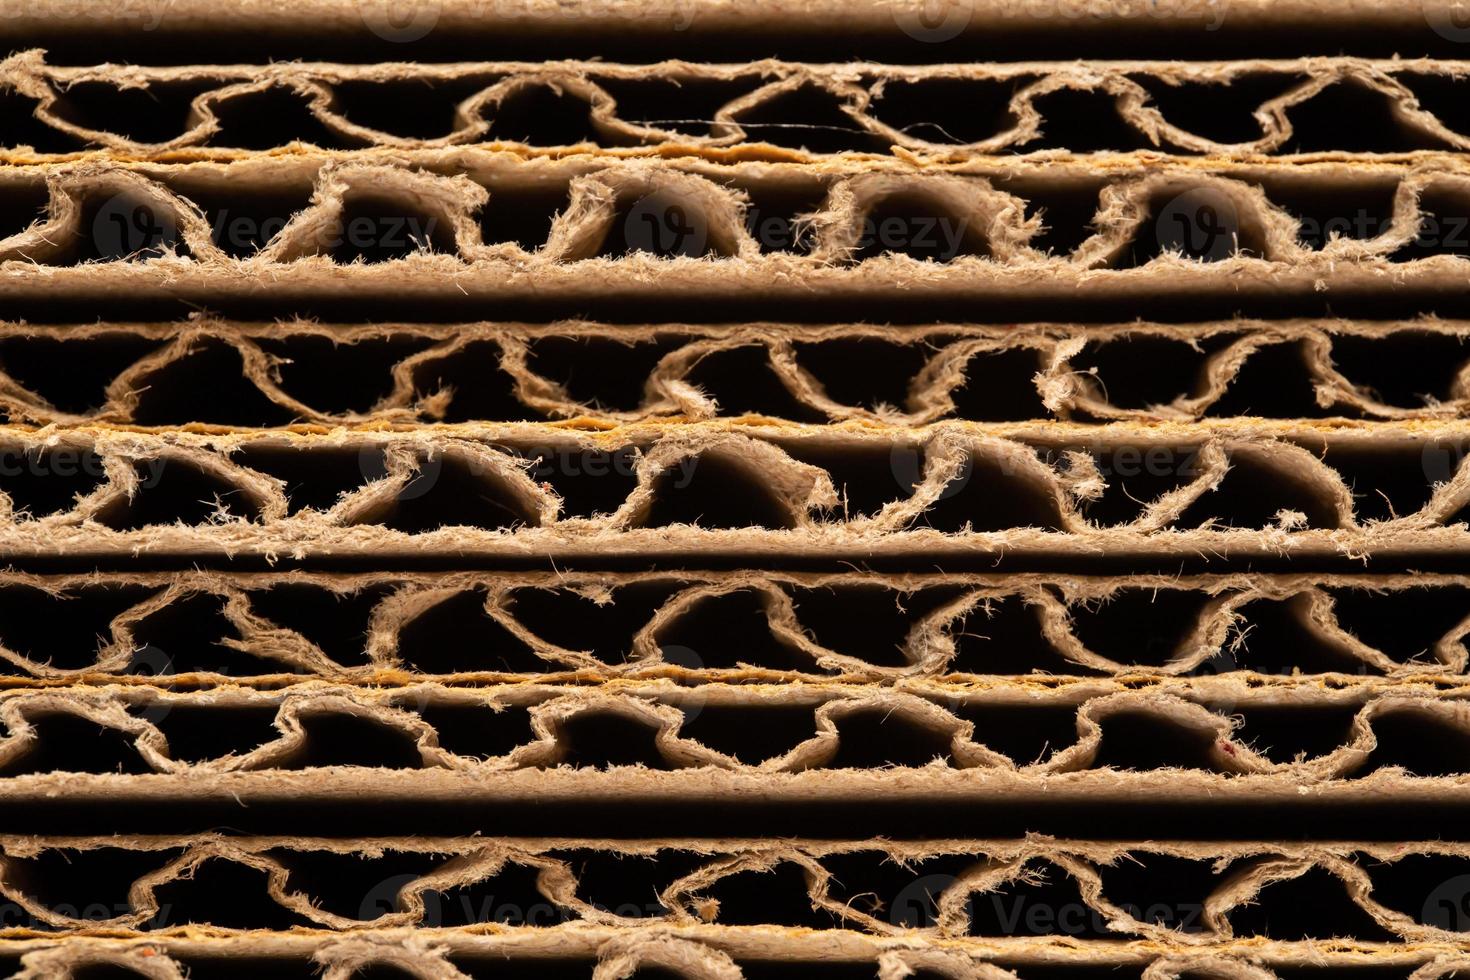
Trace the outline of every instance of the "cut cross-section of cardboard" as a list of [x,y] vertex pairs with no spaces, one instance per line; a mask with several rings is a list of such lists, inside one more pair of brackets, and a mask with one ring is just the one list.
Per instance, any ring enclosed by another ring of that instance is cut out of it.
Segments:
[[60,575],[0,573],[0,686],[9,691],[53,689],[57,685],[141,685],[183,691],[222,683],[270,690],[285,683],[318,680],[364,688],[429,683],[468,688],[525,681],[634,690],[666,680],[691,683],[798,683],[789,698],[815,684],[864,684],[940,698],[1028,700],[1045,694],[1066,711],[1083,700],[1145,689],[1214,705],[1306,701],[1342,706],[1376,695],[1454,693],[1465,683],[1470,629],[1470,578],[1440,574],[1058,574],[801,572],[750,568],[736,571],[582,572],[565,570],[494,572],[89,572]]
[[[1267,153],[1328,159],[1354,152],[1432,156],[1470,148],[1453,105],[1454,87],[1468,72],[1461,60],[1332,58],[1187,62],[1151,61],[1024,62],[934,65],[820,64],[765,60],[741,65],[675,61],[643,66],[593,61],[357,64],[283,62],[262,66],[76,66],[48,64],[43,50],[14,53],[0,65],[0,84],[33,109],[5,146],[17,160],[36,153],[71,160],[86,154],[131,156],[189,150],[206,159],[244,157],[271,139],[338,151],[384,148],[415,150],[487,143],[535,154],[543,148],[592,147],[613,157],[703,155],[713,160],[820,158],[828,154],[893,153],[960,162],[980,154],[1071,154],[1067,139],[1097,110],[1116,114],[1115,140],[1083,151],[1150,151],[1245,158]],[[1333,132],[1321,122],[1347,104],[1388,124],[1374,133]],[[242,127],[242,114],[288,105],[297,110],[275,134]]]
[[247,322],[199,317],[187,323],[0,324],[0,402],[12,423],[170,428],[195,423],[247,427],[583,420],[583,425],[751,416],[794,423],[864,421],[911,427],[949,419],[993,423],[1023,423],[1051,419],[1085,422],[1344,417],[1373,420],[1450,419],[1470,415],[1470,322],[1455,320],[1229,319],[1211,323],[1074,323],[914,325],[898,328],[861,323],[621,324],[577,320],[546,323],[325,323],[314,321]]
[[947,421],[926,427],[747,424],[741,420],[617,425],[465,424],[445,430],[319,427],[263,432],[203,426],[144,433],[114,427],[10,428],[0,435],[1,546],[12,556],[90,558],[127,554],[272,557],[425,556],[446,551],[483,558],[634,559],[726,556],[762,562],[791,558],[926,560],[1026,553],[1087,559],[1181,557],[1203,551],[1225,558],[1273,555],[1327,557],[1453,555],[1470,544],[1465,518],[1470,492],[1464,428],[1452,421],[1262,423],[1247,417],[1201,428],[1186,423],[1004,426]]
[[0,898],[0,974],[31,980],[295,978],[682,980],[1447,980],[1470,967],[1470,131],[1466,20],[1457,0],[941,0],[662,0],[569,4],[555,0],[331,0],[78,4],[32,0],[0,15]]
[[1213,791],[1223,798],[1250,792],[1461,798],[1470,786],[1464,754],[1470,742],[1470,712],[1463,684],[1342,685],[1338,692],[1307,685],[1254,689],[1246,681],[1100,693],[1074,687],[1026,690],[1019,684],[976,689],[950,682],[885,687],[811,683],[786,690],[710,683],[690,691],[665,679],[594,685],[529,684],[467,688],[423,682],[383,690],[312,684],[254,691],[173,692],[140,685],[4,692],[0,712],[8,733],[0,743],[0,794],[14,800],[67,788],[176,798],[193,791],[271,797],[288,788],[304,802],[352,793],[384,800],[436,796],[457,784],[487,800],[540,788],[549,795],[576,787],[607,796],[632,787],[681,799],[718,785],[776,800],[804,793],[841,800],[860,787],[887,783],[962,798],[998,786],[1029,794],[1133,791],[1171,779],[1180,795]]
[[1044,980],[1064,974],[1086,976],[1095,969],[1127,980],[1173,980],[1180,977],[1274,980],[1391,976],[1415,980],[1448,980],[1466,968],[1452,944],[1404,944],[1300,950],[1276,944],[1244,944],[1228,952],[1163,952],[1140,943],[1103,942],[1030,949],[948,948],[909,939],[875,939],[850,934],[814,935],[796,930],[753,929],[694,940],[654,928],[630,935],[595,927],[562,933],[455,933],[431,940],[425,932],[409,928],[366,931],[348,936],[271,932],[229,937],[113,939],[22,940],[0,944],[0,954],[18,967],[21,980],[85,977],[102,970],[165,980],[247,969],[342,980],[385,973],[434,980],[557,975],[582,980],[620,980],[646,972],[695,980],[737,980],[798,972],[880,980],[901,980],[916,975],[954,980]]
[[1098,168],[1081,162],[969,160],[951,166],[838,158],[821,164],[611,159],[593,153],[534,159],[491,147],[451,147],[414,158],[322,154],[253,155],[235,162],[97,161],[13,165],[0,172],[0,194],[24,217],[0,242],[0,295],[15,302],[54,299],[95,314],[102,303],[223,309],[265,306],[290,315],[375,300],[442,316],[496,302],[548,313],[639,305],[687,320],[707,299],[720,298],[769,314],[782,302],[800,303],[805,319],[851,318],[866,303],[881,302],[885,321],[913,320],[917,304],[947,303],[974,314],[997,302],[1055,311],[1089,298],[1134,313],[1197,296],[1229,315],[1228,299],[1252,303],[1277,315],[1328,301],[1362,305],[1387,290],[1405,303],[1452,300],[1465,280],[1470,184],[1460,154],[1421,163],[1166,161],[1126,155]]
[[[1441,904],[1446,878],[1463,877],[1470,850],[1463,844],[1129,842],[938,840],[921,842],[671,838],[655,842],[425,837],[359,839],[199,835],[190,837],[7,838],[0,863],[17,879],[43,877],[47,886],[6,885],[5,897],[26,911],[28,926],[6,925],[11,940],[50,928],[64,933],[229,938],[263,930],[273,916],[287,916],[299,930],[376,936],[401,927],[432,927],[441,942],[472,941],[481,926],[498,924],[507,938],[573,941],[585,929],[608,937],[656,927],[665,937],[720,946],[755,925],[808,931],[811,940],[863,940],[942,938],[951,950],[969,955],[1023,954],[1130,938],[1142,949],[1186,955],[1207,947],[1216,955],[1254,947],[1257,956],[1304,957],[1323,951],[1380,950],[1394,942],[1427,945],[1465,935],[1463,913]],[[77,912],[116,892],[126,895],[106,918],[84,917]],[[218,887],[231,875],[239,881],[236,893]],[[1335,914],[1350,931],[1333,932]],[[1316,907],[1295,904],[1311,893]]]

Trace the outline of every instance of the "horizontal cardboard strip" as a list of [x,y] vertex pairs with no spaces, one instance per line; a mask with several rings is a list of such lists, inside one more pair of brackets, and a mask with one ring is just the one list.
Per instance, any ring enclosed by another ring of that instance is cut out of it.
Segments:
[[779,777],[828,771],[835,783],[897,769],[942,783],[946,774],[964,786],[970,775],[1013,772],[1044,786],[1048,778],[1088,772],[1130,783],[1135,774],[1273,779],[1310,787],[1332,781],[1456,787],[1470,782],[1470,707],[1460,692],[1407,687],[1391,693],[1352,689],[1328,694],[1307,687],[1251,693],[1248,681],[1199,693],[1132,690],[1088,696],[1084,692],[993,688],[972,694],[962,686],[890,689],[835,685],[784,687],[704,685],[693,688],[648,682],[585,688],[518,684],[495,688],[457,689],[424,683],[382,690],[310,685],[267,691],[172,692],[140,687],[20,691],[0,693],[0,777],[17,786],[63,773],[162,773],[184,776],[325,770],[346,783],[370,785],[374,773],[444,770],[477,780],[498,773],[575,769],[608,772],[608,786],[646,770],[715,776],[717,771]]
[[[200,422],[245,427],[308,423],[349,425],[567,420],[680,421],[744,415],[798,422],[862,420],[912,426],[949,418],[1004,423],[1042,419],[1176,421],[1231,417],[1437,419],[1470,415],[1470,323],[1429,318],[1393,322],[1327,319],[1150,324],[939,325],[898,329],[863,324],[625,325],[591,323],[331,324],[299,320],[268,324],[195,318],[179,323],[0,324],[0,405],[13,423],[142,425],[160,429]],[[75,369],[77,359],[98,366],[83,379]]]
[[0,957],[25,956],[20,980],[84,977],[86,968],[121,969],[158,980],[213,976],[212,970],[259,969],[291,978],[323,975],[328,980],[348,980],[367,970],[397,970],[422,980],[554,975],[581,980],[622,980],[644,967],[683,980],[754,980],[796,969],[852,980],[901,980],[916,973],[945,980],[1046,980],[1068,970],[1105,969],[1118,980],[1175,980],[1183,975],[1252,980],[1304,977],[1325,980],[1376,980],[1386,974],[1412,980],[1446,980],[1467,962],[1442,944],[1343,945],[1245,942],[1208,950],[1170,954],[1145,943],[1095,942],[998,946],[977,941],[941,949],[850,933],[752,929],[688,935],[657,928],[633,931],[591,927],[572,932],[442,933],[431,942],[407,929],[372,930],[353,936],[271,933],[229,937],[116,939],[91,938],[0,941]]
[[[1125,939],[1159,952],[1219,954],[1248,939],[1281,955],[1305,955],[1329,945],[1398,951],[1391,944],[1450,942],[1470,932],[1470,923],[1454,904],[1470,854],[1465,844],[1325,844],[1118,842],[1102,844],[1034,839],[1023,842],[749,841],[548,842],[486,838],[331,839],[202,836],[177,838],[9,839],[0,844],[0,892],[9,903],[0,933],[19,940],[41,932],[194,938],[256,932],[283,918],[299,929],[365,933],[407,927],[436,929],[436,939],[451,941],[497,925],[508,936],[613,927],[629,939],[654,930],[692,940],[721,942],[724,933],[763,928],[858,933],[904,941],[935,940],[972,955]],[[1293,907],[1307,891],[1323,909]],[[236,882],[233,895],[218,887],[227,877]]]
[[[5,193],[45,207],[44,217],[0,240],[9,280],[24,266],[99,273],[110,266],[245,271],[283,266],[316,271],[337,266],[434,267],[528,263],[537,274],[563,267],[591,270],[665,265],[672,270],[856,272],[876,284],[896,275],[915,285],[943,280],[947,269],[1070,273],[1250,269],[1330,275],[1336,266],[1433,271],[1463,257],[1465,228],[1453,222],[1470,208],[1470,180],[1456,163],[1407,170],[1400,165],[1297,170],[1282,164],[1248,170],[1136,161],[1078,187],[1058,170],[1047,171],[1050,184],[1027,184],[1013,171],[1001,186],[971,168],[931,171],[905,166],[869,171],[848,162],[818,169],[792,165],[730,167],[690,160],[662,162],[576,157],[558,163],[469,148],[486,170],[460,164],[452,177],[384,162],[303,158],[279,162],[258,156],[240,163],[221,184],[217,165],[201,163],[158,168],[144,164],[83,163],[9,168],[3,180]],[[1306,177],[1339,185],[1325,215],[1292,213]],[[1059,189],[1073,193],[1068,211],[1049,228],[1041,212]],[[763,212],[761,197],[780,191],[814,198]],[[1369,214],[1353,185],[1366,180],[1375,197]],[[1046,243],[1049,229],[1069,242],[1062,250]]]
[[1038,774],[999,767],[958,770],[941,767],[888,769],[815,770],[798,774],[712,768],[663,771],[629,766],[615,771],[563,768],[546,769],[487,769],[481,773],[446,769],[400,770],[354,768],[240,772],[189,770],[169,774],[57,773],[14,776],[0,781],[0,801],[19,807],[63,798],[73,812],[110,804],[164,808],[291,804],[330,807],[343,804],[479,807],[648,805],[680,809],[717,800],[739,807],[752,818],[766,808],[860,806],[878,797],[911,807],[948,807],[1004,799],[1008,805],[1048,809],[1054,817],[1071,807],[1165,803],[1173,807],[1304,805],[1320,810],[1367,805],[1457,807],[1470,803],[1470,776],[1414,777],[1389,769],[1352,779],[1310,779],[1292,773],[1230,774],[1175,769],[1129,772],[1106,770]]
[[[35,132],[16,131],[12,149],[28,139],[38,151],[63,155],[98,147],[134,157],[189,148],[265,148],[271,137],[241,131],[241,113],[282,98],[313,124],[284,119],[275,146],[302,143],[325,149],[418,148],[472,144],[637,148],[662,156],[744,146],[765,148],[774,159],[819,158],[827,153],[907,153],[960,160],[975,154],[1067,152],[1067,134],[1085,128],[1092,112],[1114,110],[1119,131],[1082,151],[1147,149],[1182,154],[1233,155],[1464,150],[1470,138],[1434,111],[1465,70],[1460,61],[1336,58],[1194,62],[1152,61],[1026,62],[939,65],[815,64],[769,60],[740,65],[675,61],[649,66],[594,61],[346,64],[279,62],[267,65],[59,67],[38,50],[15,54],[0,65],[0,83],[34,106]],[[1341,111],[1344,100],[1389,121],[1377,142],[1339,133],[1340,146],[1312,124],[1319,112]],[[995,121],[975,119],[981,102],[994,110]],[[972,105],[962,116],[946,104]],[[555,122],[534,119],[536,112],[557,116]],[[1308,120],[1300,137],[1293,116]]]
[[1385,3],[1251,0],[1056,0],[1018,4],[1004,0],[961,0],[932,8],[914,0],[870,0],[792,5],[773,0],[750,3],[608,2],[575,9],[547,0],[487,3],[482,0],[450,0],[423,10],[404,11],[385,4],[360,5],[341,0],[312,0],[286,8],[259,0],[220,9],[203,1],[157,6],[135,0],[104,11],[76,7],[63,0],[38,0],[7,20],[4,34],[16,47],[40,44],[65,49],[67,58],[94,61],[104,49],[116,60],[176,62],[201,57],[260,61],[332,55],[356,60],[416,58],[426,60],[485,57],[487,49],[503,57],[667,58],[672,48],[702,49],[705,59],[749,58],[775,54],[830,58],[832,50],[913,61],[1095,56],[1099,50],[1167,57],[1279,54],[1334,54],[1346,49],[1389,56],[1435,50],[1452,57],[1457,36],[1453,5],[1406,0]]
[[658,694],[659,681],[869,683],[972,704],[1022,705],[1045,692],[1050,705],[1068,705],[1122,691],[1150,689],[1209,704],[1353,706],[1378,693],[1457,691],[1464,685],[1470,578],[1450,575],[1115,575],[798,573],[755,569],[734,572],[591,573],[587,572],[317,573],[147,572],[65,575],[0,574],[0,686],[48,688],[60,684],[140,684],[182,689],[225,681],[271,688],[316,678],[362,687],[433,680],[460,686],[536,680]]
[[453,432],[168,433],[84,430],[0,431],[8,522],[0,526],[0,545],[12,556],[287,554],[302,557],[357,555],[601,556],[712,555],[897,556],[1026,551],[1056,555],[1154,556],[1203,549],[1217,554],[1386,555],[1453,553],[1468,546],[1463,513],[1470,495],[1462,432],[1455,423],[1335,425],[1286,439],[1252,433],[1248,421],[1238,434],[1120,424],[1092,429],[1077,443],[1055,430],[1045,437],[991,435],[983,428],[948,422],[918,430],[863,427],[749,427],[711,422],[676,426],[630,426],[598,433],[533,426],[489,426]]
[[[1011,304],[1133,300],[1151,305],[1226,298],[1274,303],[1458,296],[1464,276],[1467,180],[1457,169],[1370,172],[1386,195],[1383,214],[1332,205],[1329,217],[1303,219],[1272,198],[1291,191],[1182,167],[1157,169],[1066,191],[1083,196],[1082,210],[1067,213],[1059,250],[1046,242],[1044,190],[947,173],[811,171],[796,165],[761,171],[681,163],[528,161],[492,153],[481,158],[495,173],[490,190],[464,174],[445,176],[379,163],[268,162],[256,157],[225,179],[213,164],[175,169],[167,184],[142,175],[151,167],[104,165],[6,170],[7,193],[43,196],[46,217],[0,240],[0,295],[17,302],[62,297],[66,304],[194,302],[204,307],[266,302],[309,309],[313,303],[417,303],[435,317],[492,300],[546,308],[684,304],[683,317],[708,298],[727,298],[727,318],[753,302],[849,312],[853,303],[956,304],[995,299]],[[800,190],[813,199],[762,220],[751,203],[757,195]],[[534,184],[562,174],[564,190]],[[1363,172],[1343,166],[1337,173],[1357,181]],[[298,201],[272,197],[272,185]]]

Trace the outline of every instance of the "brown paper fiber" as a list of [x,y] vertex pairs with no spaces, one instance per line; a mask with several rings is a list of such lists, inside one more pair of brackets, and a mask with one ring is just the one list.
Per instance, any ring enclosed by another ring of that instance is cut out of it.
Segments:
[[531,424],[392,431],[332,429],[266,433],[175,430],[160,434],[110,429],[9,429],[0,436],[0,453],[10,477],[0,544],[12,556],[143,554],[317,556],[340,555],[634,556],[678,555],[694,547],[707,555],[903,556],[1027,550],[1072,556],[1184,554],[1203,548],[1223,556],[1255,554],[1345,556],[1456,552],[1469,541],[1462,513],[1470,496],[1463,427],[1454,422],[1368,423],[1267,434],[1248,419],[1203,433],[1188,425],[1041,426],[1020,434],[992,435],[983,424],[942,423],[922,428],[741,425],[719,421],[610,427],[602,431]]
[[[3,842],[4,898],[26,912],[26,925],[6,924],[6,940],[24,940],[49,932],[120,937],[132,934],[195,940],[260,930],[248,912],[238,925],[215,924],[233,906],[250,908],[239,896],[210,896],[209,872],[225,865],[251,870],[266,908],[289,917],[300,931],[364,934],[415,926],[431,929],[437,942],[473,941],[480,925],[499,923],[507,939],[601,928],[604,934],[650,932],[702,943],[755,926],[864,934],[870,941],[942,938],[951,950],[972,955],[1120,939],[1157,953],[1254,947],[1277,958],[1453,942],[1463,935],[1435,904],[1434,889],[1470,858],[1465,844],[1418,845],[1141,842],[1090,843],[1040,838],[1017,841],[927,841],[919,845],[877,841],[666,840],[655,842],[422,837],[360,840],[202,836],[187,837],[13,838]],[[1292,922],[1289,892],[1306,880],[1318,887],[1322,900],[1360,913],[1353,934],[1315,935],[1311,924]],[[64,860],[79,882],[64,900],[32,894],[21,882]],[[649,883],[645,902],[602,881],[606,868],[637,864]],[[767,882],[782,900],[736,913],[737,882]],[[103,887],[127,894],[111,918],[84,918],[75,912],[103,894]],[[1185,868],[1189,883],[1165,895],[1165,876],[1174,868]],[[347,881],[332,872],[356,864],[363,867]],[[109,868],[126,858],[137,866],[120,873]],[[725,918],[754,913],[756,921],[728,923]]]
[[1257,56],[1265,49],[1288,56],[1356,51],[1388,56],[1433,51],[1454,57],[1458,7],[1419,0],[1155,0],[1057,0],[1019,4],[1005,0],[954,0],[936,8],[909,0],[795,4],[785,0],[685,0],[650,4],[609,2],[573,7],[551,0],[443,0],[420,10],[328,0],[250,0],[223,8],[200,0],[154,5],[132,0],[113,9],[80,8],[66,0],[36,0],[16,10],[3,31],[13,48],[46,43],[90,64],[105,50],[121,61],[189,59],[208,47],[218,59],[264,61],[294,57],[320,57],[325,48],[348,60],[484,57],[487,49],[506,57],[564,57],[570,50],[590,57],[630,56],[646,61],[669,56],[670,50],[701,60],[796,53],[816,61],[870,52],[916,61],[964,58],[1010,60],[1030,51],[1061,57],[1119,57],[1138,50],[1159,57]]
[[1037,948],[996,948],[982,942],[933,944],[917,938],[874,938],[847,932],[806,933],[796,930],[703,931],[695,937],[656,927],[635,932],[593,926],[575,931],[450,932],[437,936],[410,928],[376,930],[347,936],[276,932],[202,938],[74,939],[6,942],[1,948],[21,955],[22,980],[84,977],[100,969],[124,970],[126,975],[171,980],[232,968],[238,960],[276,971],[314,969],[329,980],[344,980],[389,970],[423,980],[461,980],[508,973],[542,974],[548,970],[588,980],[626,980],[641,969],[696,980],[730,980],[767,975],[773,967],[895,980],[918,975],[956,980],[1041,980],[1059,973],[1102,969],[1115,976],[1151,980],[1204,977],[1232,980],[1284,980],[1386,972],[1415,980],[1445,980],[1464,970],[1466,962],[1453,943],[1425,943],[1363,948],[1355,944],[1318,944],[1305,954],[1279,944],[1248,941],[1218,952],[1196,951],[1162,953],[1146,944],[1125,942],[1077,943]]
[[[589,688],[526,684],[464,690],[423,683],[383,691],[316,684],[257,691],[172,692],[138,686],[15,691],[0,693],[0,771],[7,796],[66,781],[62,774],[124,771],[112,780],[160,790],[168,780],[150,774],[187,775],[196,785],[230,786],[225,774],[321,770],[382,799],[395,794],[367,789],[374,768],[401,770],[397,790],[449,785],[453,779],[412,779],[411,771],[463,776],[465,785],[483,784],[490,774],[517,771],[534,783],[534,770],[576,769],[587,784],[602,770],[609,788],[627,775],[657,788],[663,773],[807,776],[769,781],[779,793],[822,781],[817,771],[836,770],[858,778],[905,769],[926,783],[977,790],[990,772],[1005,784],[1046,786],[1050,776],[1085,773],[1126,786],[1132,772],[1179,776],[1180,782],[1230,791],[1233,776],[1252,786],[1300,787],[1342,780],[1361,790],[1419,789],[1463,794],[1470,783],[1470,766],[1436,743],[1461,746],[1470,730],[1470,712],[1462,689],[1452,694],[1420,686],[1387,693],[1351,689],[1334,693],[1303,685],[1224,701],[1225,685],[1214,686],[1219,707],[1172,693],[1132,690],[1092,697],[1080,692],[1013,692],[936,686],[894,689],[809,685],[792,689],[710,686],[690,692],[668,684],[626,684]],[[331,739],[338,730],[355,731],[386,755],[380,760]],[[741,744],[745,727],[770,729],[759,745]],[[1291,729],[1334,725],[1336,740]],[[229,737],[205,738],[193,726],[228,728]],[[599,744],[597,732],[615,731],[622,746]],[[1099,779],[1055,780],[1059,787],[1107,782]],[[246,794],[267,780],[237,780]],[[105,755],[97,729],[112,735]]]
[[[78,66],[48,64],[44,50],[15,53],[0,65],[0,83],[33,104],[36,150],[64,157],[94,149],[128,158],[190,150],[204,157],[228,158],[237,108],[254,107],[271,91],[289,92],[320,128],[305,138],[285,130],[279,136],[327,150],[418,149],[474,144],[572,147],[646,156],[701,155],[746,146],[776,159],[802,159],[823,134],[836,152],[899,153],[959,161],[978,154],[1070,152],[1064,140],[1048,141],[1046,134],[1078,123],[1050,97],[1057,93],[1096,93],[1099,109],[1113,109],[1132,139],[1103,149],[1124,152],[1139,146],[1161,153],[1237,156],[1294,153],[1294,116],[1325,94],[1358,99],[1365,110],[1384,108],[1396,128],[1370,149],[1393,155],[1470,149],[1448,102],[1437,116],[1447,83],[1465,77],[1464,63],[1455,60],[1330,57],[1285,60],[1032,62],[898,65],[863,63],[812,64],[766,60],[745,64],[711,64],[679,60],[644,66],[593,61],[350,64],[279,62],[270,65]],[[587,118],[576,140],[558,144],[554,135],[517,139],[523,106],[547,91],[575,101]],[[1190,105],[1240,85],[1238,100],[1211,107],[1259,132],[1250,138],[1221,142],[1193,129],[1211,118]],[[981,99],[997,102],[999,125],[975,139],[949,132],[949,102]],[[119,104],[102,101],[98,88],[135,96],[137,117],[166,128],[164,106],[174,110],[175,126],[146,141],[120,133]],[[376,125],[359,121],[367,100],[382,100],[407,87],[417,98]],[[430,105],[443,118],[441,136],[402,135],[421,128]],[[1333,146],[1329,135],[1309,153],[1360,150],[1355,141]],[[719,83],[723,96],[712,99],[699,89]],[[1280,92],[1269,97],[1246,91],[1249,85]],[[658,100],[655,120],[648,101]]]
[[[1430,167],[1325,165],[1316,181],[1372,182],[1392,196],[1382,213],[1344,203],[1327,218],[1299,218],[1250,170],[1122,160],[1081,189],[1044,164],[1029,175],[1094,201],[1062,227],[1063,249],[1046,244],[1046,188],[1024,189],[1009,164],[988,169],[1007,176],[1008,190],[991,177],[898,165],[883,172],[849,160],[827,166],[616,160],[590,155],[532,161],[504,152],[450,148],[415,163],[256,156],[231,164],[84,163],[12,167],[2,176],[18,195],[46,197],[45,215],[0,241],[0,294],[14,299],[65,296],[76,301],[176,299],[203,305],[265,299],[289,305],[376,297],[432,303],[622,301],[656,296],[686,302],[714,296],[744,299],[757,287],[767,299],[973,300],[982,297],[1057,301],[1076,294],[1146,302],[1200,293],[1268,300],[1335,292],[1356,300],[1386,288],[1450,296],[1464,285],[1466,261],[1460,247],[1469,188],[1460,157]],[[242,215],[229,204],[244,188],[294,197],[267,216]],[[810,195],[810,204],[774,214],[756,199],[762,193]],[[1273,184],[1300,182],[1300,173],[1276,163],[1263,171]],[[540,213],[517,228],[497,228],[505,211]]]
[[[858,420],[895,425],[921,425],[953,418],[994,423],[1053,419],[1085,422],[1206,420],[1244,415],[1290,420],[1325,412],[1335,417],[1392,420],[1460,418],[1470,411],[1470,354],[1462,351],[1470,323],[1456,320],[1235,319],[1209,323],[938,325],[893,329],[867,324],[628,325],[590,322],[425,324],[417,323],[329,324],[303,320],[262,323],[197,318],[188,323],[0,324],[0,345],[31,359],[11,373],[0,363],[0,402],[12,424],[141,426],[162,430],[201,422],[237,426],[413,424],[595,419],[621,423],[756,415],[793,422]],[[84,390],[65,365],[75,358],[109,365],[109,373]],[[228,403],[206,397],[207,384],[253,388]],[[1437,367],[1438,390],[1420,368],[1425,359],[1454,358],[1455,367]],[[1413,392],[1388,387],[1395,372],[1416,376]]]
[[41,978],[403,977],[966,980],[1442,980],[1470,971],[1470,578],[1460,566],[1470,550],[1470,132],[1463,109],[1465,20],[1456,0],[1228,0],[793,4],[777,0],[624,3],[193,0],[74,9],[34,0],[0,20],[0,710],[0,975]]
[[[782,697],[793,698],[812,684],[868,684],[935,697],[1026,702],[1044,692],[1057,705],[1143,688],[1212,704],[1359,703],[1363,697],[1401,692],[1460,694],[1466,680],[1470,579],[1452,575],[1277,574],[1129,575],[799,573],[786,571],[597,573],[559,572],[156,572],[55,575],[0,574],[0,605],[26,611],[26,625],[0,621],[1,687],[47,689],[96,684],[140,684],[180,690],[225,683],[266,688],[313,679],[367,688],[435,682],[466,687],[527,681],[658,693],[660,681],[803,683]],[[743,689],[716,686],[708,690],[725,697]],[[475,643],[445,642],[444,635],[474,637]]]

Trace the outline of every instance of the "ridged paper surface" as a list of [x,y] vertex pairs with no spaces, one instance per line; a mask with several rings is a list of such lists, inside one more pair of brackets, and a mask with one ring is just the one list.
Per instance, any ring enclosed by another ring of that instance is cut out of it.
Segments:
[[71,11],[44,0],[0,19],[0,970],[20,978],[296,976],[417,978],[1125,980],[1443,980],[1470,971],[1470,427],[1470,122],[1462,13],[1454,3],[1079,2],[801,5],[765,0],[630,4],[241,2]]

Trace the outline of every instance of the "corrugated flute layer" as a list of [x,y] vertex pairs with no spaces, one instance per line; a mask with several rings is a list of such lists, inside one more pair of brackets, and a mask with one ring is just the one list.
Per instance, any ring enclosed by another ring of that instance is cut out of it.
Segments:
[[[184,2],[104,58],[77,59],[78,41],[129,4],[83,21],[40,0],[0,21],[0,373],[0,970],[21,978],[476,977],[1115,980],[1442,980],[1470,970],[1470,578],[1458,564],[1470,550],[1470,134],[1453,4],[1169,3],[851,3],[841,14],[770,0],[584,5],[453,0],[412,6],[247,0],[220,11]],[[1433,36],[1416,57],[1378,50],[1418,24]],[[458,59],[451,25],[486,50]]]

